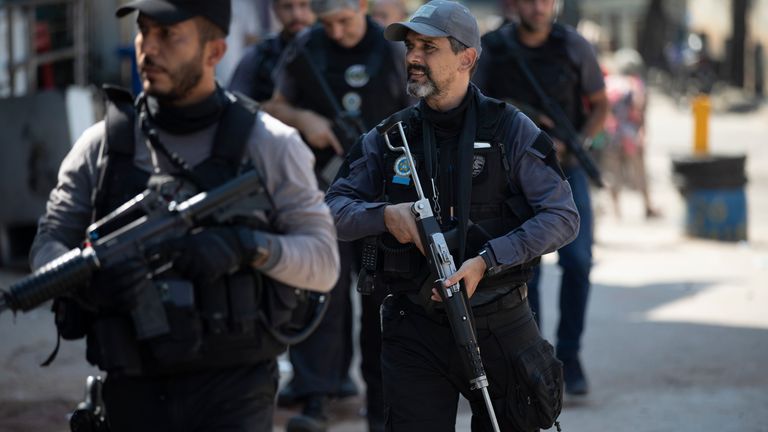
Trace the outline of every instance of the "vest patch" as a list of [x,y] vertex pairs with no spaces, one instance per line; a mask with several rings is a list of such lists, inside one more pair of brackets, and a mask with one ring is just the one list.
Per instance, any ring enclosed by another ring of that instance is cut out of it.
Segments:
[[345,80],[349,86],[353,87],[358,88],[365,86],[369,81],[370,77],[367,72],[365,65],[359,64],[355,64],[357,65],[352,65],[346,69],[345,74]]
[[473,155],[472,172],[472,177],[474,178],[481,174],[485,167],[486,161],[485,156],[481,155]]
[[342,98],[342,103],[343,107],[346,111],[350,113],[355,114],[359,113],[362,103],[362,99],[359,93],[355,92],[349,92],[344,94]]
[[411,167],[406,156],[403,155],[396,159],[393,167],[395,174],[392,179],[393,183],[397,184],[406,185],[406,186],[410,184]]

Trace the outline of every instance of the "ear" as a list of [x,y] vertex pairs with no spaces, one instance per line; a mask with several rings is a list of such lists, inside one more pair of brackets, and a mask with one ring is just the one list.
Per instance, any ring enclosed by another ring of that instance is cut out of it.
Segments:
[[367,13],[368,9],[368,0],[359,0],[359,10],[365,13]]
[[465,70],[470,70],[473,66],[477,60],[477,50],[474,48],[468,48],[458,54],[460,55],[460,70],[464,71]]
[[225,38],[219,38],[221,39],[216,39],[206,42],[205,55],[205,64],[211,67],[215,67],[221,60],[226,52],[227,48],[227,44]]

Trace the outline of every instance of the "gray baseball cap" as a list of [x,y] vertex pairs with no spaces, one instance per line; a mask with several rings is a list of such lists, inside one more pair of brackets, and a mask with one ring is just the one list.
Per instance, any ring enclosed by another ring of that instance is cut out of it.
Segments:
[[432,0],[419,8],[412,16],[409,21],[390,24],[386,29],[384,34],[386,39],[393,41],[403,41],[410,30],[420,34],[432,37],[446,37],[450,36],[467,46],[476,49],[479,55],[481,51],[480,33],[476,19],[465,6],[455,1],[441,0]]

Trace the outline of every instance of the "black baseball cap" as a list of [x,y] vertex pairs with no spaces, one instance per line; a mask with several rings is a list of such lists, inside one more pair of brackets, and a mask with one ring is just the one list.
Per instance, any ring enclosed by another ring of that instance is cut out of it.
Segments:
[[165,25],[174,24],[198,16],[206,17],[228,35],[231,17],[231,0],[135,0],[117,9],[116,16],[122,17],[135,11],[139,11],[156,21]]
[[450,36],[467,46],[476,49],[479,55],[481,51],[480,33],[476,19],[465,6],[455,1],[441,0],[432,0],[419,8],[412,16],[409,21],[390,24],[386,29],[384,34],[386,39],[393,41],[404,41],[409,31],[432,37],[446,37]]

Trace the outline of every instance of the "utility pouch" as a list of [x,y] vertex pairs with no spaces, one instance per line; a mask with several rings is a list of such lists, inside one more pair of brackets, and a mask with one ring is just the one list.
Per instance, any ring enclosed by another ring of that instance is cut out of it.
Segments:
[[379,238],[378,246],[380,251],[380,270],[384,276],[391,276],[404,279],[412,279],[420,273],[420,270],[426,266],[425,259],[413,244],[409,244],[405,245],[400,243],[390,234],[386,233]]
[[161,290],[170,331],[164,335],[150,339],[147,342],[154,359],[162,366],[167,366],[195,359],[200,353],[202,342],[202,325],[200,316],[195,307],[194,298],[194,286],[190,281],[179,279],[164,279],[157,282]]
[[87,352],[86,357],[91,364],[96,364],[101,369],[111,373],[119,373],[129,375],[138,375],[142,373],[142,363],[131,320],[123,316],[108,316],[95,319],[88,334]]
[[375,281],[378,262],[378,236],[370,236],[362,239],[362,246],[360,266],[361,267],[356,288],[357,292],[363,295],[371,295],[375,290]]
[[137,291],[135,306],[130,310],[138,340],[144,340],[166,334],[170,331],[169,325],[161,296],[153,281],[146,278]]
[[84,337],[93,318],[91,313],[85,310],[75,299],[67,297],[58,297],[53,301],[52,309],[55,314],[55,323],[58,331],[62,338],[66,340],[76,340]]
[[198,287],[198,291],[200,299],[200,308],[207,330],[207,332],[215,336],[224,335],[228,333],[229,308],[229,302],[227,296],[227,288],[226,284],[227,278],[220,278],[217,280]]
[[254,282],[255,275],[244,273],[238,273],[228,278],[229,301],[229,308],[231,316],[232,326],[232,333],[236,335],[251,335],[255,334],[256,328],[256,321],[258,317],[258,307],[257,288]]
[[278,329],[286,325],[291,324],[294,318],[301,314],[302,311],[297,310],[302,296],[301,290],[262,276],[261,280],[264,312],[266,316],[268,324],[274,329]]
[[538,338],[535,342],[517,352],[513,360],[513,373],[509,375],[514,382],[510,383],[507,409],[509,415],[518,431],[537,431],[541,428],[548,429],[553,426],[561,411],[562,407],[564,383],[562,366],[562,362],[555,357],[554,350],[551,344],[542,338]]

